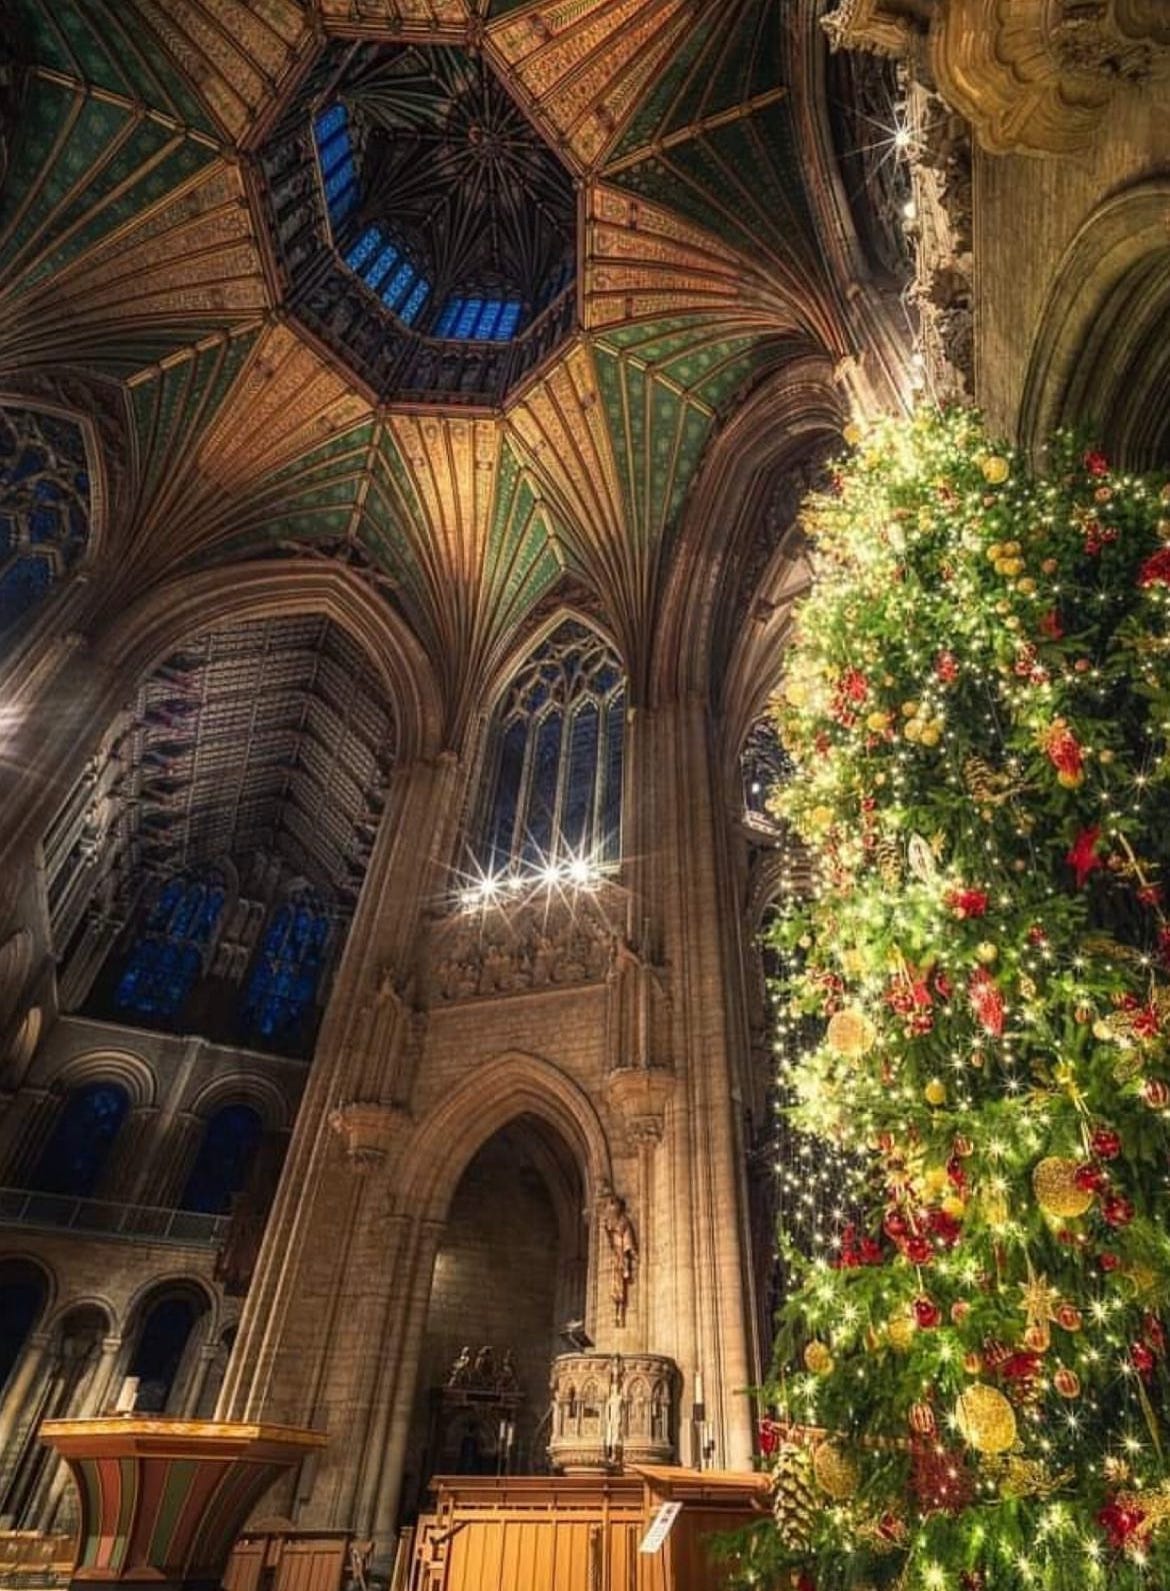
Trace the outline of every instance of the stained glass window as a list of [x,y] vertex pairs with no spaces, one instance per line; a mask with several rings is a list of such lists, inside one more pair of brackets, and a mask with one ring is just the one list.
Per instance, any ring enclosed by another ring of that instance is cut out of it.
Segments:
[[359,193],[347,112],[344,104],[334,103],[314,119],[314,134],[324,190],[330,220],[335,227],[343,222],[357,204]]
[[90,529],[91,486],[84,439],[80,427],[65,419],[24,409],[4,408],[0,410],[0,639],[22,619],[79,560],[85,551]]
[[198,1153],[179,1202],[180,1208],[212,1214],[226,1213],[230,1209],[232,1197],[242,1189],[246,1181],[262,1135],[262,1123],[259,1114],[249,1105],[238,1103],[223,1107],[208,1121]]
[[491,876],[580,860],[599,866],[619,861],[626,688],[620,663],[602,639],[575,621],[567,621],[540,647],[516,677],[495,720],[489,766],[491,797],[482,826],[477,862]]
[[172,1296],[161,1300],[152,1307],[146,1317],[127,1374],[139,1378],[139,1388],[135,1406],[136,1410],[149,1413],[161,1413],[166,1411],[196,1316],[195,1306],[188,1298]]
[[436,323],[435,333],[437,337],[473,341],[509,341],[516,335],[523,307],[518,300],[471,298],[454,297],[446,301]]
[[119,1084],[108,1081],[98,1081],[79,1088],[69,1095],[29,1184],[35,1191],[85,1197],[92,1194],[129,1108],[129,1096]]
[[251,973],[243,1011],[249,1034],[267,1044],[295,1045],[311,1026],[315,1016],[316,997],[328,946],[331,919],[320,902],[310,891],[303,891],[276,908],[270,920]]
[[173,1020],[178,1017],[205,962],[224,904],[225,890],[216,874],[205,878],[173,877],[158,894],[133,945],[115,990],[114,1001],[118,1009],[154,1019]]

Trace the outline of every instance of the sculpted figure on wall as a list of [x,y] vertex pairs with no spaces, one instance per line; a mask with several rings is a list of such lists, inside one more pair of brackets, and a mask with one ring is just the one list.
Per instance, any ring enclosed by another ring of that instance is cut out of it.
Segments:
[[610,1258],[610,1296],[614,1312],[614,1323],[619,1329],[625,1326],[631,1287],[634,1279],[639,1252],[635,1228],[628,1213],[625,1200],[616,1194],[612,1188],[603,1189],[602,1224]]

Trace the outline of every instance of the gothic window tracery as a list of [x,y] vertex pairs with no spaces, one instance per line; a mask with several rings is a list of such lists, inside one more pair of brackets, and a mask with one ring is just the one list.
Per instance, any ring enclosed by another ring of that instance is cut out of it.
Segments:
[[245,1020],[252,1033],[263,1041],[295,1039],[313,1012],[328,947],[331,926],[330,917],[318,896],[311,890],[299,890],[277,908],[272,915],[251,974],[244,1005]]
[[178,1017],[200,973],[220,919],[226,897],[225,885],[213,872],[204,876],[172,878],[158,894],[132,947],[115,991],[115,1005],[121,1010],[170,1021]]
[[74,422],[52,415],[14,407],[0,409],[0,640],[8,633],[83,556],[90,532],[91,496],[90,477],[83,433]]
[[92,1195],[129,1109],[129,1098],[124,1088],[112,1081],[100,1080],[81,1087],[69,1094],[30,1182],[32,1190],[84,1198]]
[[479,850],[479,864],[488,876],[577,863],[603,867],[621,860],[621,802],[624,753],[626,683],[619,660],[599,636],[571,619],[542,644],[516,676],[495,718],[489,767],[491,796]]

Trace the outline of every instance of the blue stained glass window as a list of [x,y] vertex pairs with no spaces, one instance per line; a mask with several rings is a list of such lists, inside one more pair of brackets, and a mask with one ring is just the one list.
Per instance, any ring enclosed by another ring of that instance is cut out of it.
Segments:
[[249,1105],[238,1103],[222,1107],[208,1122],[196,1157],[179,1202],[180,1208],[211,1214],[222,1214],[230,1210],[232,1198],[245,1184],[262,1135],[262,1124],[259,1114]]
[[451,335],[462,311],[463,303],[462,299],[450,299],[444,306],[439,317],[435,330],[436,336],[443,337]]
[[127,1374],[139,1378],[139,1389],[135,1407],[138,1412],[161,1413],[166,1411],[196,1316],[194,1305],[187,1297],[169,1297],[155,1304],[146,1317]]
[[544,719],[538,731],[531,775],[528,820],[522,853],[526,861],[539,864],[551,857],[559,780],[562,721],[559,711]]
[[353,270],[359,273],[375,254],[382,242],[381,230],[375,226],[368,226],[345,256],[346,264]]
[[378,290],[384,277],[390,272],[399,257],[399,253],[394,245],[387,243],[369,268],[363,273],[365,282],[374,290]]
[[406,302],[398,312],[402,320],[408,325],[413,324],[429,293],[429,283],[421,277],[412,290]]
[[521,306],[519,302],[511,301],[505,304],[502,316],[496,328],[495,336],[497,340],[512,340],[518,328],[521,312]]
[[490,802],[486,803],[478,855],[479,867],[496,875],[557,862],[613,863],[620,859],[621,787],[624,746],[624,681],[620,664],[601,638],[576,621],[566,621],[522,666],[505,696],[492,726],[497,745]]
[[315,1011],[317,992],[324,965],[330,926],[329,916],[315,896],[305,893],[277,909],[271,918],[251,974],[244,1005],[244,1015],[250,1034],[266,1043],[296,1045],[304,1037]]
[[491,340],[494,336],[504,306],[502,301],[496,300],[485,303],[476,332],[476,337],[481,340]]
[[571,735],[567,771],[567,789],[561,828],[565,843],[572,855],[579,855],[586,849],[592,825],[597,777],[597,755],[600,720],[599,709],[593,701],[587,701],[574,718]]
[[128,1112],[130,1098],[118,1083],[98,1081],[77,1089],[69,1095],[30,1182],[33,1190],[87,1198],[94,1190],[113,1144]]
[[410,262],[404,259],[382,292],[383,301],[389,308],[394,309],[407,292],[415,279],[416,273]]
[[347,158],[335,168],[325,181],[326,196],[332,209],[335,202],[343,195],[344,191],[356,185],[356,172],[351,158]]
[[482,305],[482,301],[478,299],[465,300],[453,334],[457,339],[469,339],[477,322]]
[[225,902],[225,888],[215,879],[174,878],[162,889],[130,951],[114,992],[114,1003],[119,1009],[170,1022],[178,1018],[202,967],[206,948],[211,942]]
[[347,127],[348,116],[345,104],[336,102],[317,115],[314,124],[315,135],[319,144],[332,136],[340,129]]

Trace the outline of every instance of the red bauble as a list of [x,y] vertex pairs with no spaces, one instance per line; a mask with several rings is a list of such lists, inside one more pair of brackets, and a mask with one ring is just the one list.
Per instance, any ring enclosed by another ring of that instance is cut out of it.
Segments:
[[909,1416],[910,1429],[918,1435],[926,1436],[933,1435],[937,1429],[935,1413],[929,1403],[922,1402],[912,1405]]
[[1104,1170],[1100,1165],[1090,1161],[1085,1162],[1078,1166],[1074,1174],[1074,1182],[1080,1190],[1093,1193],[1097,1193],[1106,1187],[1108,1179]]
[[1125,1504],[1114,1498],[1098,1512],[1097,1521],[1104,1531],[1113,1550],[1120,1551],[1125,1549],[1140,1526],[1145,1522],[1146,1512],[1133,1504]]
[[914,1301],[913,1310],[918,1326],[924,1329],[930,1329],[936,1327],[940,1324],[942,1317],[941,1309],[929,1297],[921,1296]]
[[759,1422],[758,1431],[759,1446],[761,1454],[765,1457],[771,1456],[776,1450],[779,1444],[781,1432],[781,1427],[772,1419],[765,1417]]
[[1130,1358],[1136,1370],[1144,1377],[1148,1377],[1153,1371],[1156,1365],[1156,1356],[1151,1348],[1145,1342],[1137,1342],[1132,1345],[1130,1351]]
[[1115,1228],[1121,1228],[1130,1224],[1134,1217],[1134,1207],[1131,1201],[1119,1194],[1108,1194],[1102,1199],[1101,1208],[1102,1215],[1107,1224]]
[[1170,1084],[1159,1078],[1149,1078],[1143,1083],[1142,1094],[1143,1100],[1151,1109],[1160,1110],[1170,1107]]
[[928,1264],[934,1259],[934,1250],[928,1238],[920,1235],[915,1235],[905,1240],[902,1246],[902,1251],[907,1259],[913,1264],[920,1266]]
[[1098,1267],[1107,1274],[1116,1271],[1121,1265],[1120,1257],[1106,1250],[1098,1256]]
[[1092,1152],[1099,1160],[1115,1160],[1122,1152],[1122,1142],[1120,1134],[1112,1127],[1100,1126],[1093,1131],[1090,1142]]

